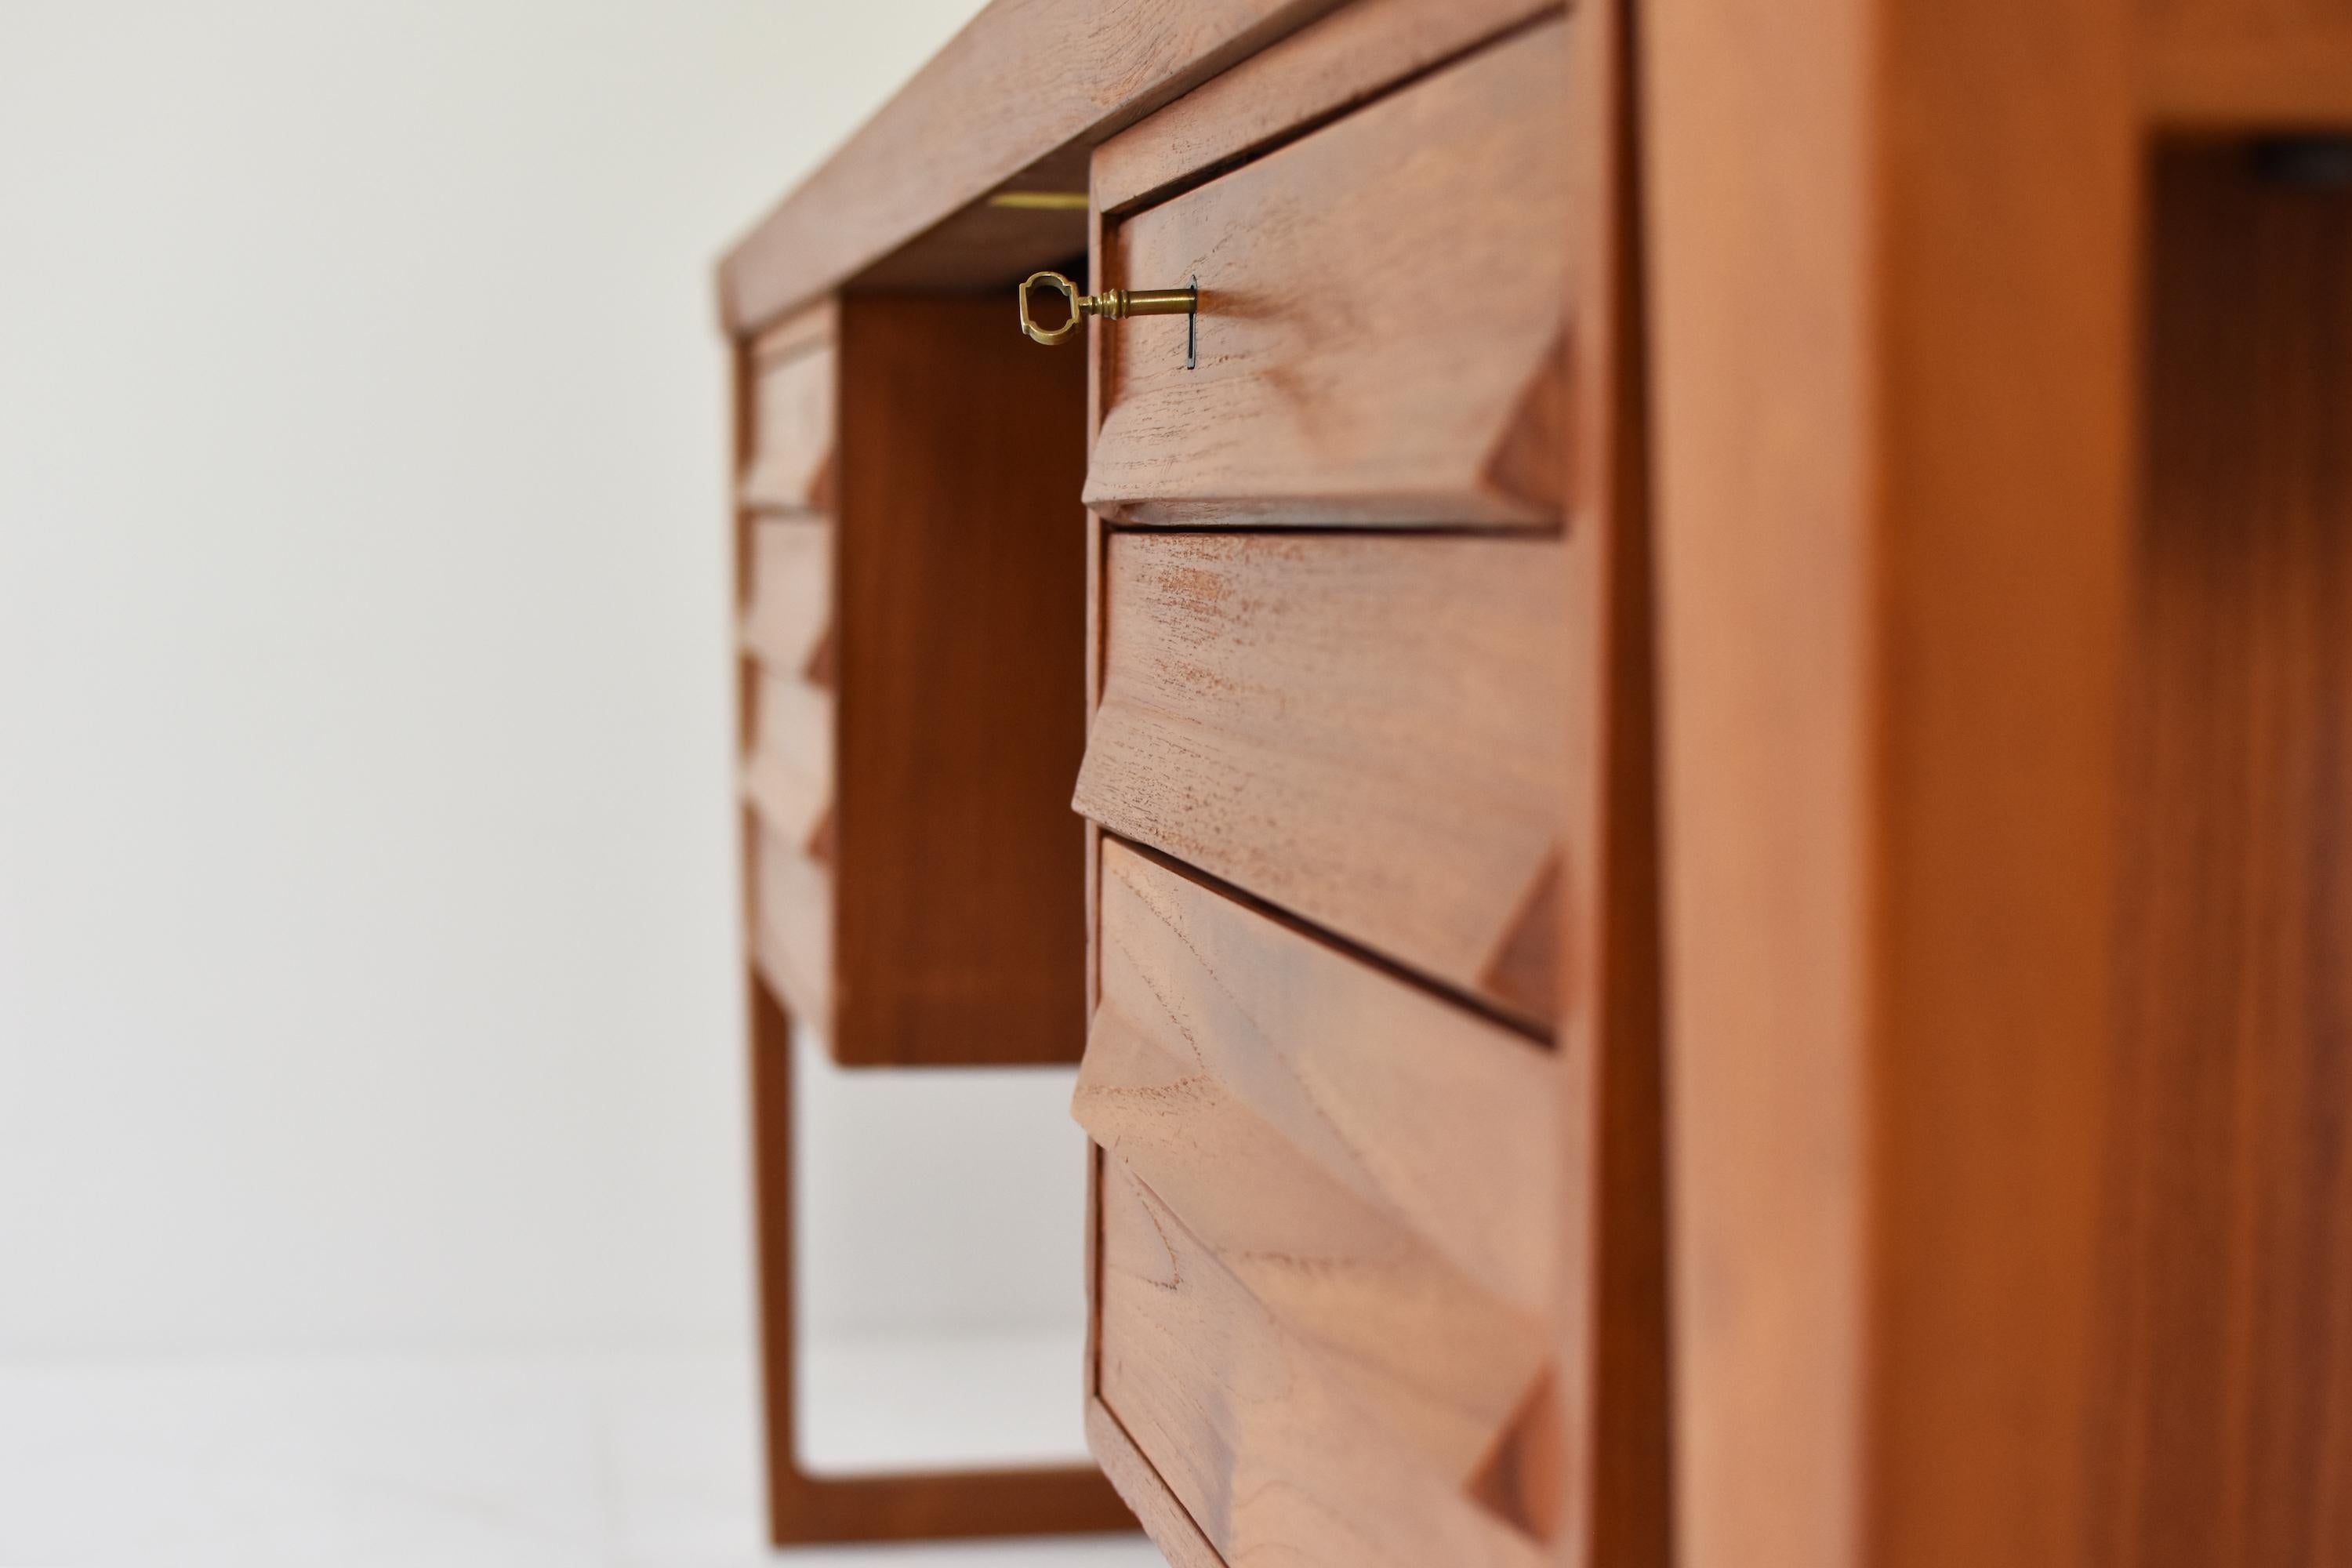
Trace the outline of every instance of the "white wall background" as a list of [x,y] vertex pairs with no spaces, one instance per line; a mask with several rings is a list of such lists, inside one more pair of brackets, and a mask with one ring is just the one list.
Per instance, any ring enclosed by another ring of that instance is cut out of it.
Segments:
[[[750,1300],[728,713],[723,364],[710,285],[715,256],[969,16],[977,0],[761,4],[629,0],[224,0],[131,5],[0,0],[0,1358],[663,1346],[742,1339]],[[961,1097],[941,1083],[819,1083],[809,1306],[818,1327],[1076,1320],[1079,1147],[1058,1075],[1024,1075]]]

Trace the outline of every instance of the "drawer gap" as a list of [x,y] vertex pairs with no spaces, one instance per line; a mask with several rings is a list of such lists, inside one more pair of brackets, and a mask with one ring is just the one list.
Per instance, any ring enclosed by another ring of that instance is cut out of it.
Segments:
[[1398,963],[1391,958],[1308,921],[1244,889],[1145,844],[1104,828],[1101,837],[1165,870],[1387,977],[1437,998],[1549,1049],[1554,1043],[1554,1034],[1480,997]]
[[[1381,81],[1329,102],[1261,136],[1171,174],[1153,176],[1129,172],[1115,153],[1097,167],[1097,202],[1100,216],[1114,220],[1154,203],[1165,201],[1235,171],[1439,73],[1565,16],[1565,6],[1549,6],[1475,35]],[[1243,65],[1195,92],[1204,111],[1208,94],[1278,91],[1276,81],[1255,79],[1275,75],[1295,59],[1302,67],[1326,34],[1336,53],[1354,19],[1342,14],[1308,27],[1280,47]]]
[[1163,523],[1105,521],[1103,525],[1107,533],[1163,537],[1191,535],[1241,535],[1311,538],[1328,541],[1364,539],[1389,541],[1432,537],[1454,541],[1494,540],[1515,542],[1556,541],[1559,534],[1535,534],[1522,527],[1481,523],[1450,523],[1440,521],[1390,526],[1366,527],[1360,526],[1241,522],[1223,526],[1194,520]]

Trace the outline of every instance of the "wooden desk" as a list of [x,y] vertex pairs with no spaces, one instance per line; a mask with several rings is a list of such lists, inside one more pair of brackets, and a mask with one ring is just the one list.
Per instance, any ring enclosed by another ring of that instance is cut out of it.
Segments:
[[[999,0],[727,258],[720,285],[741,363],[747,833],[779,1539],[1094,1527],[1117,1515],[1088,1475],[893,1479],[831,1491],[792,1464],[783,1008],[820,1017],[846,1061],[1083,1061],[1074,1110],[1094,1138],[1088,1434],[1108,1479],[1173,1562],[1827,1568],[2352,1563],[2352,31],[2334,0],[1598,1],[1568,10],[1515,0]],[[1095,321],[1057,349],[1016,335],[1013,284],[1051,266],[1098,290],[1198,288],[1198,314]]]

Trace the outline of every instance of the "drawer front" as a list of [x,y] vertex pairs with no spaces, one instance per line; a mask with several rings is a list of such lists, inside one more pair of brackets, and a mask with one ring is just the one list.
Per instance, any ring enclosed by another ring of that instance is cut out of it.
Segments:
[[751,523],[741,634],[742,647],[767,670],[823,687],[831,685],[833,554],[834,525],[821,519],[761,517]]
[[1076,789],[1076,807],[1112,832],[1151,846],[1465,993],[1539,1026],[1553,1016],[1565,745],[1561,546],[1553,541],[1362,534],[1349,536],[1114,533],[1106,544],[1104,689]]
[[751,419],[752,450],[740,485],[742,504],[765,510],[830,512],[835,506],[835,392],[836,353],[829,342],[788,342],[772,358],[762,356],[753,384]]
[[751,824],[751,930],[754,958],[772,990],[802,1018],[828,1035],[832,1027],[835,960],[833,852],[834,747],[832,697],[801,679],[759,668],[750,672],[751,708],[741,784]]
[[1286,147],[1118,224],[1104,241],[1108,281],[1128,288],[1200,287],[1197,368],[1187,369],[1182,318],[1139,318],[1104,333],[1104,418],[1091,458],[1086,500],[1118,521],[1173,524],[1377,522],[1558,525],[1563,490],[1569,157],[1564,22],[1520,34]]
[[1544,1560],[1516,1460],[1549,1412],[1549,1316],[1553,1283],[1558,1142],[1549,1052],[1111,841],[1102,862],[1101,993],[1075,1101],[1076,1115],[1107,1153],[1101,1191],[1100,1396],[1229,1563],[1534,1563]]
[[833,701],[831,695],[793,677],[778,677],[763,669],[753,675],[753,711],[743,774],[745,797],[768,832],[814,860],[828,858],[829,825],[835,787]]
[[834,971],[832,879],[825,866],[755,818],[751,833],[752,957],[772,991],[799,1017],[821,1030],[831,1028]]

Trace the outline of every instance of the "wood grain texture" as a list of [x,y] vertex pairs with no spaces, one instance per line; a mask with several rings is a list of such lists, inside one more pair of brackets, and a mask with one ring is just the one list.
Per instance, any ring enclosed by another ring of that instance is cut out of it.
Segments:
[[1012,0],[987,7],[728,255],[720,269],[721,310],[731,331],[750,331],[908,248],[935,226],[1073,145],[1090,146],[1332,6],[1332,0]]
[[2092,1348],[2118,686],[2131,478],[2133,289],[2139,168],[2127,17],[2120,0],[1916,5],[1892,0],[1650,0],[1640,11],[1660,604],[1678,1556],[1690,1568],[1961,1568],[2084,1562],[2086,1368]]
[[1095,206],[1117,216],[1214,170],[1295,138],[1417,73],[1436,66],[1554,6],[1549,0],[1356,0],[1239,64],[1094,149],[1092,169]]
[[833,506],[836,359],[833,348],[818,344],[761,364],[756,382],[753,450],[740,488],[742,504],[755,509],[791,511],[828,511]]
[[797,1214],[792,1132],[793,1073],[791,1018],[770,989],[754,976],[748,982],[752,1159],[758,1195],[756,1208],[770,1534],[776,1545],[1113,1531],[1133,1528],[1134,1519],[1103,1475],[1087,1466],[895,1473],[847,1477],[811,1475],[799,1463],[796,1436],[797,1340],[793,1228]]
[[1108,1407],[1090,1390],[1085,1413],[1088,1447],[1107,1477],[1133,1511],[1171,1568],[1226,1568],[1226,1564]]
[[1464,1477],[1445,1474],[1335,1378],[1329,1356],[1292,1334],[1123,1163],[1107,1155],[1102,1198],[1102,1398],[1231,1568],[1278,1563],[1350,1568],[1370,1564],[1531,1567],[1543,1560],[1538,1543],[1471,1498]]
[[[1174,1211],[1199,1243],[1289,1335],[1321,1356],[1329,1380],[1445,1477],[1473,1476],[1545,1373],[1550,1236],[1549,1060],[1538,1047],[1449,1009],[1112,845],[1106,866],[1107,977],[1073,1108],[1090,1136]],[[1494,1286],[1495,1272],[1536,1298],[1513,1301]],[[1496,1230],[1515,1231],[1516,1252],[1486,1246]],[[1359,1064],[1348,1047],[1370,1037],[1373,1046]]]
[[2352,1149],[2343,1132],[2352,1082],[2352,192],[2287,189],[2258,180],[2242,147],[2169,149],[2156,163],[2143,501],[2136,568],[2113,1058],[2117,1083],[2107,1164],[2099,1357],[2105,1381],[2092,1444],[2100,1486],[2093,1561],[2137,1568],[2273,1568],[2352,1561]]
[[839,986],[832,1047],[842,1061],[894,1064],[1075,1061],[1083,1048],[1082,833],[1066,803],[1084,742],[1080,678],[1086,591],[1084,516],[1075,499],[1083,461],[1084,359],[1041,351],[1009,327],[1003,300],[989,297],[861,296],[844,301],[836,668],[840,721],[835,828]]
[[741,621],[740,644],[770,674],[824,686],[830,676],[822,656],[832,629],[833,530],[824,520],[761,517],[750,523],[749,573]]
[[[1325,1187],[1308,1208],[1355,1208],[1415,1237],[1466,1279],[1522,1316],[1538,1315],[1552,1300],[1554,1111],[1542,1099],[1551,1081],[1551,1057],[1538,1046],[1235,901],[1129,846],[1110,839],[1103,849],[1103,990],[1073,1107],[1081,1123],[1181,1207],[1176,1163],[1199,1166],[1204,1196],[1217,1186],[1278,1204],[1282,1196],[1232,1175],[1210,1152],[1218,1126],[1238,1140],[1256,1135],[1227,1120],[1239,1117],[1265,1130],[1259,1157],[1301,1162],[1292,1175],[1301,1187]],[[1187,1125],[1186,1095],[1201,1094],[1199,1134]],[[1233,1224],[1279,1223],[1281,1215],[1234,1214]],[[1179,1158],[1196,1145],[1207,1158]]]
[[1075,798],[1085,815],[1535,1025],[1548,1021],[1554,1005],[1555,920],[1562,770],[1559,545],[1553,542],[1435,537],[1116,534],[1108,541],[1105,686]]
[[1529,1563],[1541,1560],[1525,1499],[1540,1494],[1549,1454],[1523,1433],[1531,1403],[1547,1412],[1557,1192],[1555,1059],[1540,1047],[1370,967],[1125,845],[1107,839],[1102,852],[1102,992],[1073,1110],[1105,1152],[1101,1188],[1101,1397],[1171,1498],[1131,1480],[1147,1524],[1161,1536],[1172,1511],[1215,1543],[1229,1563]]
[[1104,415],[1086,480],[1087,504],[1121,521],[1158,523],[1473,522],[1547,527],[1558,524],[1564,400],[1567,150],[1563,25],[1551,23],[1514,37],[1117,226],[1110,283],[1129,288],[1201,287],[1198,369],[1186,368],[1183,317],[1124,321],[1104,380]]

